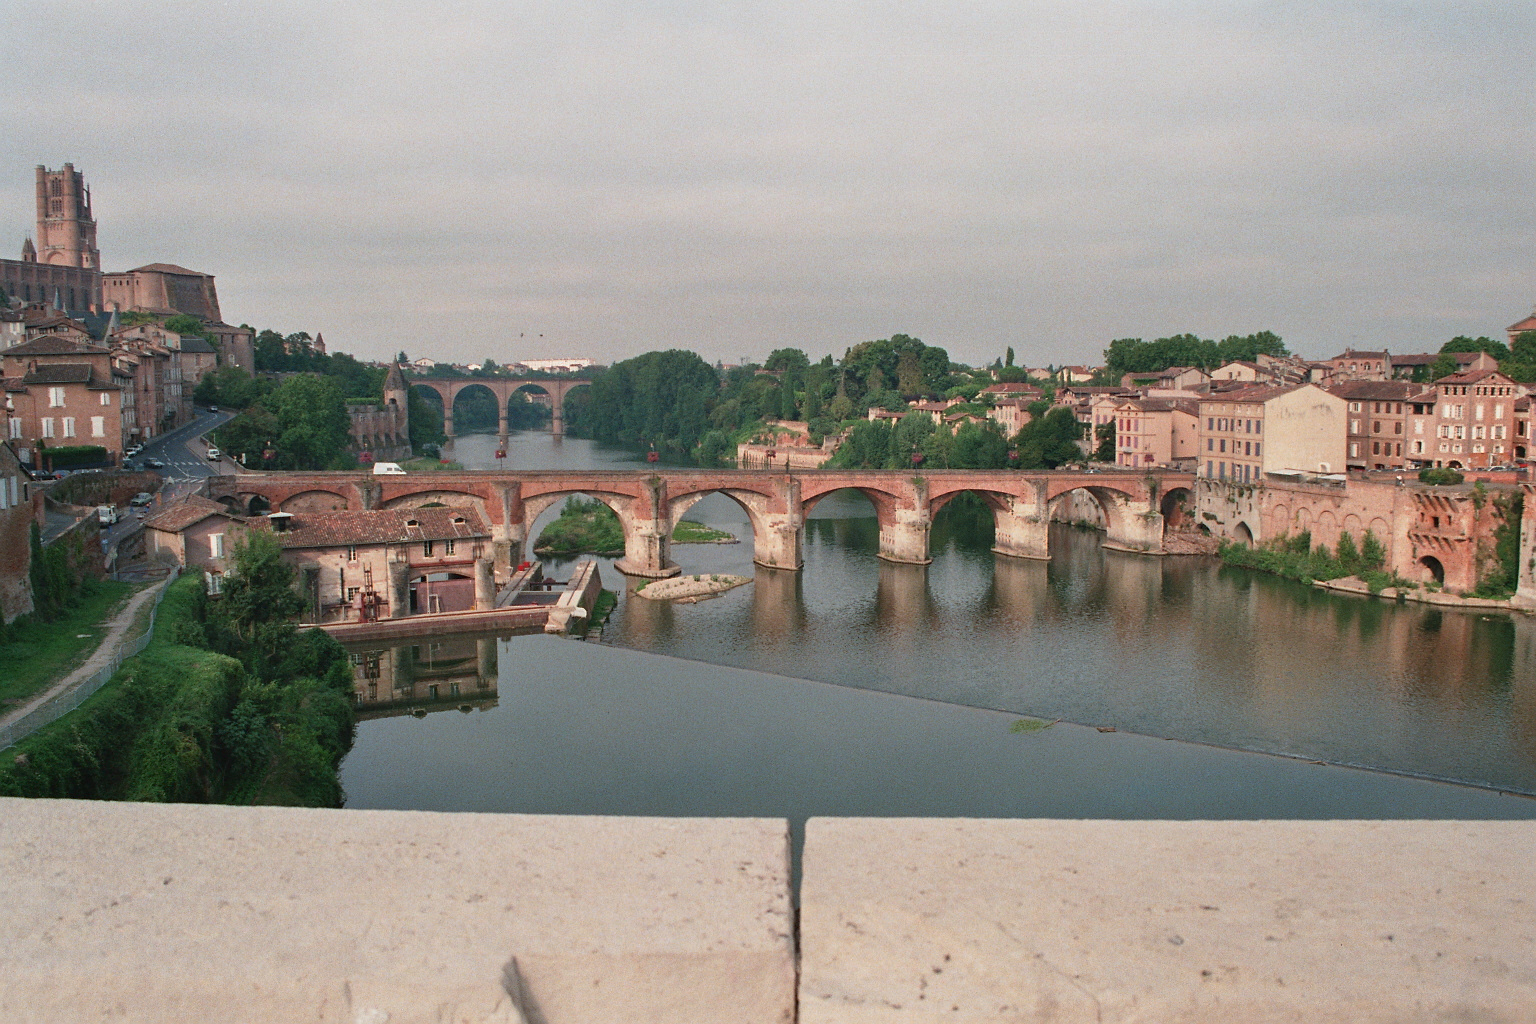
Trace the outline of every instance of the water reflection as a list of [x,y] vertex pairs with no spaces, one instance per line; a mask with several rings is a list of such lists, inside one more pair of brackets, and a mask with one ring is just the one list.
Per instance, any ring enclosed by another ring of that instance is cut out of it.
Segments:
[[365,720],[411,714],[419,716],[439,710],[487,710],[497,705],[498,685],[497,638],[493,635],[464,634],[422,639],[402,646],[346,645],[353,665],[358,720]]
[[[1102,550],[1103,534],[1058,524],[1051,526],[1049,563],[993,556],[990,515],[980,501],[957,499],[934,517],[929,567],[896,565],[878,559],[878,528],[867,498],[846,490],[823,497],[805,523],[803,573],[782,573],[753,566],[751,544],[673,548],[685,572],[730,572],[753,577],[754,584],[690,606],[647,601],[625,591],[604,635],[604,644],[866,689],[1234,747],[1278,752],[1536,793],[1536,621],[1350,598],[1195,558],[1155,558]],[[557,451],[546,435],[513,435],[517,467],[591,469],[638,463],[636,455],[569,438]],[[689,517],[749,539],[744,513],[730,499],[710,497],[695,506]],[[494,439],[460,438],[457,455],[465,463],[493,467]]]

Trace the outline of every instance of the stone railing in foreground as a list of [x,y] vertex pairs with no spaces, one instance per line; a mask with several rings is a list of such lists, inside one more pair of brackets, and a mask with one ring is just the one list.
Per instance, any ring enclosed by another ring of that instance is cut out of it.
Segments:
[[791,908],[786,823],[777,820],[555,817],[0,800],[0,1021],[191,1020],[386,1022],[711,1022],[1094,1021],[1510,1021],[1531,1019],[1536,1002],[1536,916],[1529,874],[1536,822],[1173,822],[814,819],[807,826],[797,957]]

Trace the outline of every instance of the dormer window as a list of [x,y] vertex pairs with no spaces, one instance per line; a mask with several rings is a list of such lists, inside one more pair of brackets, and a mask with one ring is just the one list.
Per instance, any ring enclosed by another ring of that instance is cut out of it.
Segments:
[[406,527],[419,527],[420,525],[419,521],[415,519],[410,519],[406,521]]

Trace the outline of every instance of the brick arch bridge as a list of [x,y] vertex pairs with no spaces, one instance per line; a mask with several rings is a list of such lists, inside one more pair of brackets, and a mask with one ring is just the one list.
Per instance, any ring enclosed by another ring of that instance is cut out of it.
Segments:
[[530,526],[542,512],[571,495],[583,494],[602,500],[617,512],[625,535],[625,554],[617,566],[628,575],[666,577],[682,571],[670,558],[670,539],[678,521],[701,499],[716,492],[732,498],[747,512],[754,532],[754,562],[771,568],[801,569],[805,518],[819,500],[836,490],[855,489],[871,500],[879,525],[879,556],[894,562],[929,563],[929,532],[934,514],[958,495],[969,491],[979,496],[995,514],[997,554],[1048,560],[1049,505],[1069,491],[1084,490],[1103,510],[1107,525],[1106,548],[1161,555],[1165,517],[1193,487],[1191,474],[1170,472],[855,471],[809,471],[785,473],[751,470],[659,470],[629,471],[469,471],[377,476],[361,472],[240,474],[209,479],[208,495],[244,512],[263,509],[289,511],[415,507],[435,503],[476,509],[492,531],[499,570],[523,559]]
[[468,378],[427,378],[415,377],[406,382],[411,386],[434,391],[442,401],[444,413],[444,432],[451,441],[455,436],[453,421],[453,403],[458,394],[469,387],[481,386],[490,391],[498,401],[499,420],[498,435],[504,437],[508,434],[507,408],[512,394],[527,387],[539,387],[550,396],[552,403],[552,434],[563,437],[564,404],[567,395],[577,388],[591,385],[591,381],[575,379]]

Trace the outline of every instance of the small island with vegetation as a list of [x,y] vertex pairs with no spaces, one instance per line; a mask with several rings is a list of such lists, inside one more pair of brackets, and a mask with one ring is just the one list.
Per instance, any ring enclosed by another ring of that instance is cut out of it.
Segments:
[[701,598],[714,595],[753,582],[749,577],[726,574],[696,574],[644,582],[635,589],[635,596],[653,600],[668,600],[695,601]]
[[[590,553],[606,557],[617,557],[624,554],[624,534],[616,512],[600,500],[575,497],[569,499],[558,518],[541,531],[532,549],[539,555],[564,555]],[[673,532],[673,542],[685,544],[727,544],[739,542],[734,535],[690,520],[681,520]]]

